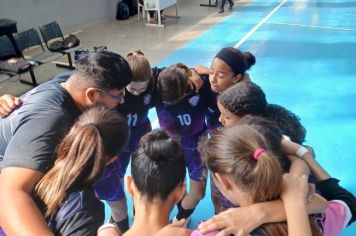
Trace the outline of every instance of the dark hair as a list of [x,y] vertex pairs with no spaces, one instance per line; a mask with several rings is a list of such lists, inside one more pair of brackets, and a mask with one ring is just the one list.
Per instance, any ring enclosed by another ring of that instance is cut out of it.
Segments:
[[284,172],[288,172],[290,167],[290,161],[283,151],[281,146],[281,142],[283,137],[283,134],[279,127],[272,122],[264,118],[256,116],[246,115],[238,123],[239,125],[246,124],[253,128],[264,137],[264,139],[268,148],[274,156],[278,158],[280,164]]
[[47,207],[45,216],[49,217],[53,215],[64,200],[71,189],[80,189],[88,186],[92,186],[99,178],[104,171],[106,165],[110,159],[123,149],[128,139],[129,130],[126,119],[118,113],[99,106],[95,106],[82,113],[67,135],[63,139],[56,149],[56,159],[53,168],[49,170],[39,182],[35,189],[38,196]]
[[305,141],[306,131],[305,127],[301,124],[300,119],[297,115],[292,112],[288,110],[282,106],[275,104],[268,104],[264,116],[267,118],[279,127],[282,131],[284,135],[286,135],[294,142],[301,144]]
[[227,47],[222,49],[216,54],[215,58],[218,58],[224,61],[231,69],[234,73],[235,75],[238,74],[243,74],[249,69],[256,63],[256,59],[254,55],[250,52],[246,52],[244,53],[237,49],[232,47]]
[[106,91],[107,90],[116,89],[120,90],[130,83],[132,79],[132,73],[130,68],[127,62],[123,57],[118,54],[112,52],[106,51],[102,51],[100,52],[91,52],[85,57],[81,59],[76,62],[76,68],[74,73],[79,75],[86,83],[90,85]]
[[131,172],[135,185],[140,192],[150,200],[152,200],[157,197],[164,201],[168,196],[178,185],[183,183],[185,178],[186,172],[185,162],[181,148],[178,142],[169,137],[164,131],[158,130],[153,130],[142,137],[136,150],[132,153],[131,168]]
[[264,113],[267,106],[267,102],[265,94],[261,88],[257,84],[250,82],[246,82],[242,81],[242,82],[236,84],[226,90],[218,96],[218,102],[222,105],[228,110],[234,114],[241,117],[248,114],[253,115],[261,115]]
[[184,96],[188,87],[188,79],[191,73],[188,67],[183,64],[179,63],[170,66],[164,69],[158,76],[157,89],[158,92],[164,101],[175,103],[180,101]]
[[247,115],[261,116],[271,121],[280,128],[283,134],[289,136],[293,142],[301,144],[304,142],[306,134],[306,130],[300,122],[299,116],[279,105],[267,103],[265,94],[259,86],[251,82],[240,82],[224,91],[218,98],[219,103],[232,113],[240,117]]

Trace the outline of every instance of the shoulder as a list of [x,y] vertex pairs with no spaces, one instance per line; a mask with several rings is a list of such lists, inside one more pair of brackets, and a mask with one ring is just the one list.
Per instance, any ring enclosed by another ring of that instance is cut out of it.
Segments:
[[329,201],[328,206],[325,212],[324,233],[324,234],[329,235],[339,235],[340,233],[346,226],[350,220],[352,216],[351,212],[347,204],[342,201],[338,200],[331,200],[333,201]]
[[104,206],[102,202],[96,198],[94,191],[90,187],[80,191],[76,191],[69,194],[65,201],[60,208],[53,218],[50,224],[54,229],[62,235],[72,235],[74,232],[74,235],[94,235],[99,227],[104,221]]

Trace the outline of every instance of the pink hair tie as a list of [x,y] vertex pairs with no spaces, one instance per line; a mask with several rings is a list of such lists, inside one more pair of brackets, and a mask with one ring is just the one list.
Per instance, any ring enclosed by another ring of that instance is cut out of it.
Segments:
[[258,160],[259,157],[261,153],[265,152],[265,149],[261,148],[259,148],[255,150],[253,156],[254,159],[257,160]]

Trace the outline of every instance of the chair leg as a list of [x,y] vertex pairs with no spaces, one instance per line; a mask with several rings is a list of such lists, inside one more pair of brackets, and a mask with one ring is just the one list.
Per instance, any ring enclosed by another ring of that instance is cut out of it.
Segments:
[[68,61],[68,65],[64,63],[59,62],[57,63],[56,64],[57,67],[61,68],[70,69],[68,70],[73,70],[76,68],[73,65],[71,55],[71,53],[66,53],[67,55]]
[[36,87],[38,84],[36,80],[36,79],[33,69],[32,69],[28,72],[30,72],[32,83],[21,79],[20,80],[21,83],[29,85]]
[[69,66],[73,68],[74,69],[71,56],[71,53],[69,53],[67,54]]

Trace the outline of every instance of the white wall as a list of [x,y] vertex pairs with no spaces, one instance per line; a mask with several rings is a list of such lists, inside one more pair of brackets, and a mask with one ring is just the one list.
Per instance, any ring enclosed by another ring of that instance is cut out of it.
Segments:
[[0,18],[12,19],[17,21],[17,27],[19,32],[33,27],[37,28],[42,25],[46,24],[55,20],[59,23],[64,32],[68,32],[79,28],[88,25],[107,19],[111,19],[115,18],[117,0],[0,0]]

